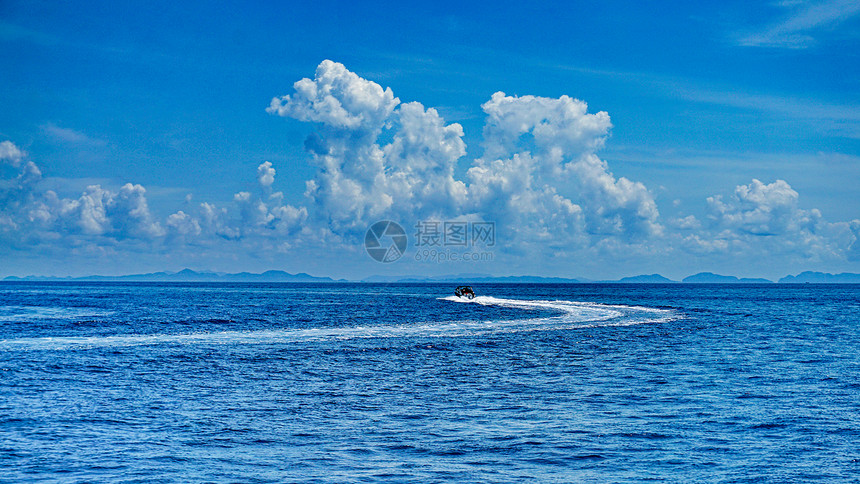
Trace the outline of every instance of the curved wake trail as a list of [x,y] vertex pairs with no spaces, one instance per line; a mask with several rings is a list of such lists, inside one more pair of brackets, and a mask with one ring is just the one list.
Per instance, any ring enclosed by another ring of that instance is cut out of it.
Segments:
[[573,329],[603,326],[621,326],[668,321],[677,318],[673,311],[646,307],[602,304],[559,300],[550,301],[509,299],[486,296],[479,296],[471,300],[450,296],[438,300],[470,304],[491,305],[529,310],[555,311],[556,315],[541,317],[507,320],[467,320],[443,322],[427,322],[398,325],[387,325],[294,329],[277,329],[170,334],[89,336],[21,338],[0,341],[0,351],[19,350],[56,350],[149,345],[246,344],[271,344],[371,338],[446,337],[461,337],[501,333]]
[[558,312],[555,316],[509,321],[538,329],[564,329],[603,326],[621,326],[668,321],[675,318],[676,314],[672,310],[634,306],[600,304],[598,303],[557,300],[527,300],[500,298],[488,296],[478,296],[472,299],[467,299],[454,296],[439,299],[454,302],[470,304],[490,305],[531,310],[549,310]]

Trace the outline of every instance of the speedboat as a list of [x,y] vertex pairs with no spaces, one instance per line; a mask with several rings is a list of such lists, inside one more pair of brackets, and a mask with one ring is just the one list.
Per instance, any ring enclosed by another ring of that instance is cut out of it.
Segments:
[[475,293],[470,286],[459,286],[455,289],[454,294],[458,297],[469,299],[475,298]]

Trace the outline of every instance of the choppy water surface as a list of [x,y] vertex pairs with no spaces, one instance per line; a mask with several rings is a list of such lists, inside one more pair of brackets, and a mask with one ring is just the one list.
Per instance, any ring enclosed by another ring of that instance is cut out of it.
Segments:
[[859,481],[860,459],[860,285],[479,285],[473,302],[452,297],[449,285],[289,284],[126,284],[2,283],[0,297],[0,482],[354,482],[462,482],[695,481],[720,482]]

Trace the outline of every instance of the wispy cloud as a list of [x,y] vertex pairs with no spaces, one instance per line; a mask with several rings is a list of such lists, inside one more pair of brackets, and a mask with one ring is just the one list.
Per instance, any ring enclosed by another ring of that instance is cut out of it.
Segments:
[[150,65],[155,64],[160,65],[166,61],[175,62],[183,59],[181,55],[171,52],[160,52],[153,50],[151,46],[120,45],[109,43],[102,43],[84,42],[73,36],[64,36],[0,20],[0,43],[26,43],[52,50],[93,53],[125,62],[131,62]]
[[60,39],[54,35],[25,27],[0,20],[0,42],[20,41],[29,42],[39,45],[48,46],[52,46],[59,43]]
[[805,123],[817,132],[831,136],[860,139],[860,106],[849,104],[835,104],[817,100],[757,93],[747,93],[735,91],[712,90],[693,86],[686,88],[678,88],[675,94],[690,101],[749,110],[753,112],[768,113],[782,117],[787,120]]
[[677,93],[683,98],[691,101],[700,102],[725,106],[771,112],[789,116],[794,119],[827,120],[860,121],[860,106],[843,104],[831,104],[815,100],[756,93],[746,93],[735,91],[728,91],[712,90],[705,88],[690,87],[686,88],[678,88]]
[[41,130],[52,139],[59,142],[78,145],[103,146],[106,144],[103,140],[92,138],[82,132],[67,128],[60,127],[52,123],[47,123],[40,126]]
[[801,95],[763,92],[754,92],[740,85],[720,85],[694,78],[674,76],[642,71],[607,70],[591,69],[573,65],[551,64],[539,64],[557,69],[577,72],[607,79],[635,84],[639,86],[646,85],[650,87],[650,92],[675,100],[679,99],[693,102],[746,110],[766,114],[776,115],[787,122],[803,122],[808,124],[810,129],[830,135],[856,139],[860,139],[860,104],[836,103],[810,97],[805,93]]
[[814,3],[783,4],[795,8],[793,14],[779,22],[770,26],[763,31],[739,35],[737,41],[739,45],[746,46],[788,48],[800,49],[809,47],[816,42],[812,34],[821,29],[835,26],[855,16],[860,14],[860,3],[855,0],[832,0]]

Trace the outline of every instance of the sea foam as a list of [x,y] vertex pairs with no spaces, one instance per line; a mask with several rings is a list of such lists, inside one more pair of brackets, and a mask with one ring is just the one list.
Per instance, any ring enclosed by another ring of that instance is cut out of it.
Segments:
[[607,326],[624,326],[668,321],[677,317],[671,310],[643,307],[560,300],[528,300],[480,296],[470,299],[448,296],[438,300],[462,303],[540,311],[544,314],[548,311],[555,314],[515,319],[481,320],[428,321],[393,325],[366,325],[294,329],[274,329],[242,331],[227,331],[172,334],[151,334],[39,337],[0,340],[0,350],[56,350],[149,345],[172,345],[275,344],[368,338],[462,337],[500,333],[559,330]]

